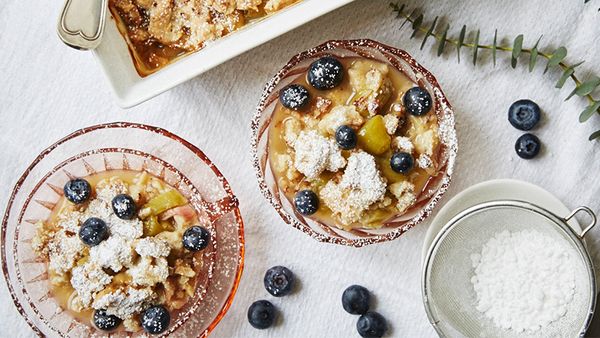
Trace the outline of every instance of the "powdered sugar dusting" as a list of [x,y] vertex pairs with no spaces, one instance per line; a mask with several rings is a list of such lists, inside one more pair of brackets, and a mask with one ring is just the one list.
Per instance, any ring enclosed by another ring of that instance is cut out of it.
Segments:
[[575,255],[564,244],[545,234],[534,230],[524,230],[516,232],[503,231],[497,234],[484,244],[480,252],[471,255],[474,271],[471,281],[477,296],[477,309],[494,322],[496,326],[518,332],[529,331],[536,331],[561,318],[566,314],[569,303],[573,300],[575,292],[575,267],[577,263]]

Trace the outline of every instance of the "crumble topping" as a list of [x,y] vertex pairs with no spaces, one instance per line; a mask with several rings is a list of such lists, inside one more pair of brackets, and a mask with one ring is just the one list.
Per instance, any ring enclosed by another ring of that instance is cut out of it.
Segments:
[[335,141],[326,138],[311,130],[312,131],[302,131],[294,143],[295,155],[294,165],[297,170],[305,175],[310,180],[314,179],[325,170],[335,172],[346,165],[346,161],[342,155],[341,151]]
[[364,119],[359,113],[354,106],[347,106],[337,106],[331,109],[331,111],[322,118],[318,125],[318,129],[330,135],[334,135],[337,128],[343,125],[347,125],[357,127],[364,123]]
[[433,163],[431,159],[428,155],[424,154],[420,154],[416,161],[417,165],[417,166],[423,169],[427,169],[432,167],[433,165]]
[[95,263],[104,268],[109,268],[115,272],[119,272],[122,268],[131,266],[133,259],[133,252],[130,241],[128,241],[117,235],[113,235],[96,246],[90,248],[90,260]]
[[103,271],[103,269],[98,265],[92,262],[88,262],[81,266],[75,267],[72,271],[72,276],[70,281],[73,288],[77,293],[77,295],[82,306],[87,307],[91,302],[93,296],[111,282],[112,277]]
[[146,288],[138,289],[130,287],[124,287],[100,296],[93,302],[92,307],[96,309],[104,309],[110,315],[114,315],[122,319],[127,319],[132,317],[136,313],[140,313],[152,304],[156,297],[156,295],[151,288]]
[[349,225],[359,220],[364,211],[373,204],[383,199],[386,191],[386,182],[381,176],[376,166],[375,160],[373,156],[365,152],[359,151],[351,155],[348,160],[348,164],[342,177],[340,182],[329,181],[321,191],[320,195],[326,205],[332,212],[340,217],[340,221],[345,225]]
[[160,257],[165,257],[169,255],[170,249],[169,245],[166,241],[162,239],[155,238],[149,237],[151,238],[145,238],[138,240],[135,246],[135,250],[139,255],[157,258]]
[[405,211],[416,202],[416,197],[414,191],[414,185],[407,181],[402,181],[391,184],[389,187],[390,192],[397,198],[397,204],[396,206],[399,212],[403,212]]
[[134,285],[145,286],[152,286],[156,284],[165,282],[169,274],[169,269],[167,259],[162,257],[154,258],[147,256],[145,257],[141,257],[138,262],[127,270],[128,274],[132,277],[132,281]]
[[80,258],[85,247],[76,234],[70,233],[63,229],[62,229],[55,233],[52,240],[48,243],[49,261],[49,268],[55,272],[61,274],[66,272],[73,267],[76,261]]
[[414,146],[410,138],[402,136],[397,136],[399,137],[395,137],[392,141],[392,147],[397,150],[411,154],[414,150]]
[[399,118],[391,114],[388,114],[383,116],[384,123],[386,130],[389,135],[393,135],[396,131],[399,125]]
[[386,102],[392,94],[394,90],[392,83],[388,76],[389,68],[387,65],[380,63],[375,63],[364,60],[358,60],[348,70],[348,75],[352,88],[356,91],[357,96],[354,100],[354,104],[359,111],[368,113],[369,117],[374,116],[378,111]]

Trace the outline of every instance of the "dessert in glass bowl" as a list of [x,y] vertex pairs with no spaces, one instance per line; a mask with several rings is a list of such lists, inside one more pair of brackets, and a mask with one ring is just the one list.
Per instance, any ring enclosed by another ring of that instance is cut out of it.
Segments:
[[225,36],[253,22],[262,19],[301,0],[118,0],[109,0],[109,7],[111,12],[116,19],[118,28],[122,35],[126,38],[138,72],[140,76],[146,76],[156,71],[179,57],[201,49],[212,41]]
[[227,182],[201,151],[177,136],[159,128],[127,123],[116,123],[86,128],[69,135],[43,152],[28,169],[16,185],[2,227],[3,266],[11,294],[20,312],[36,332],[43,335],[75,337],[109,333],[113,336],[139,336],[149,333],[184,337],[208,335],[228,309],[238,284],[243,262],[243,226],[235,198]]
[[426,217],[446,189],[452,172],[456,148],[453,113],[435,78],[404,52],[370,40],[331,41],[294,57],[267,86],[253,123],[255,160],[262,191],[285,220],[319,240],[357,246],[392,239]]

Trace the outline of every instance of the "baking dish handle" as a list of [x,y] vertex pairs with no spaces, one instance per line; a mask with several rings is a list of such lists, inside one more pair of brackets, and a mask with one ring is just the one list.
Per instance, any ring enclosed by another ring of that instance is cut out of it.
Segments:
[[583,212],[589,215],[591,219],[590,223],[587,225],[579,235],[579,237],[583,239],[584,237],[588,232],[590,230],[594,227],[597,221],[597,219],[595,213],[589,208],[584,206],[580,206],[572,211],[566,218],[564,218],[565,223],[572,219],[577,213],[582,212]]

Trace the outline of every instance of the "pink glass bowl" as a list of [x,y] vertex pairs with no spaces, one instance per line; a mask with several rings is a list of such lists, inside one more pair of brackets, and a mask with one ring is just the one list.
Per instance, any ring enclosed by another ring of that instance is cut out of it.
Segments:
[[[238,201],[225,178],[201,150],[179,137],[163,129],[145,125],[121,122],[93,126],[79,130],[60,140],[43,151],[26,170],[15,185],[2,222],[1,235],[2,269],[11,295],[17,309],[37,334],[52,337],[83,337],[100,334],[88,323],[82,322],[61,309],[51,294],[46,262],[38,258],[31,248],[31,241],[35,233],[37,220],[45,220],[62,194],[62,186],[72,177],[79,177],[113,169],[144,170],[161,178],[184,194],[200,215],[200,221],[211,230],[213,245],[203,252],[204,264],[199,274],[195,294],[182,309],[172,314],[170,328],[162,335],[176,337],[205,337],[212,331],[230,307],[241,276],[244,258],[244,243],[243,224],[238,205]],[[139,336],[143,333],[116,332],[112,337]]]
[[[318,241],[357,247],[396,239],[405,232],[428,217],[449,186],[458,149],[453,110],[437,81],[431,73],[418,63],[405,51],[372,40],[363,39],[359,40],[336,40],[327,42],[294,56],[267,84],[262,95],[251,125],[252,131],[252,148],[254,165],[261,191],[285,222],[300,230]],[[347,231],[312,220],[297,213],[278,186],[269,162],[268,139],[268,131],[278,98],[279,90],[305,72],[311,63],[324,55],[333,55],[339,57],[363,57],[385,63],[400,70],[414,82],[427,89],[432,95],[434,112],[439,120],[440,154],[438,171],[428,182],[423,190],[417,195],[417,204],[401,215],[397,215],[385,221],[380,229],[356,229]]]

